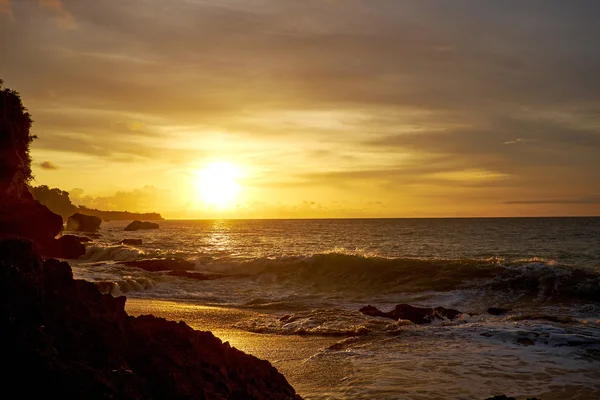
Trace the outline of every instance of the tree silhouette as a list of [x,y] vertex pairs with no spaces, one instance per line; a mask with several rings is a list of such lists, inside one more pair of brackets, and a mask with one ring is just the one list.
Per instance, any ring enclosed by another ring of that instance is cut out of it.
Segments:
[[35,138],[30,132],[32,121],[30,115],[22,103],[19,92],[3,87],[3,80],[0,79],[0,193],[6,193],[9,187],[20,182],[27,182],[32,179],[31,166],[31,160],[29,152],[29,145]]

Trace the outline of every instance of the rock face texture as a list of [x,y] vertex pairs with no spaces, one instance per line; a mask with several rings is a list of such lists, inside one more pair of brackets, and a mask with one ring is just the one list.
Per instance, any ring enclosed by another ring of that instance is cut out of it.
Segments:
[[388,312],[384,312],[370,305],[362,308],[359,311],[366,315],[372,316],[383,317],[397,320],[401,319],[405,320],[409,320],[416,324],[426,324],[430,323],[435,319],[446,319],[453,320],[463,313],[453,309],[447,309],[443,307],[427,308],[416,307],[406,304],[398,304],[394,309]]
[[98,217],[94,216],[90,216],[79,213],[75,213],[68,218],[66,226],[66,230],[70,231],[89,232],[96,232],[99,228],[101,224],[102,220]]
[[146,230],[155,229],[159,229],[159,224],[155,223],[148,222],[144,222],[136,220],[132,222],[123,230],[128,231]]
[[0,242],[0,330],[3,339],[0,343],[0,362],[3,368],[3,391],[18,393],[20,398],[115,399],[300,399],[284,377],[268,363],[230,347],[208,332],[195,331],[184,323],[171,322],[151,316],[130,317],[124,312],[125,298],[100,294],[92,283],[74,280],[69,264],[52,259],[44,261],[35,253],[29,240],[8,239]]

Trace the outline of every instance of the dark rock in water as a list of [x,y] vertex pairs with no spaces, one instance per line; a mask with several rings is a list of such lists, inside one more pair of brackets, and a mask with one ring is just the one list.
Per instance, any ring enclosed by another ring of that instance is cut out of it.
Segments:
[[406,304],[398,304],[393,311],[383,312],[376,308],[370,305],[362,308],[359,311],[366,315],[382,317],[398,320],[401,319],[410,321],[416,324],[425,324],[430,323],[435,319],[446,319],[453,320],[463,313],[453,309],[447,309],[443,307],[427,308],[416,307]]
[[195,266],[192,262],[184,260],[168,259],[160,260],[156,260],[151,260],[127,261],[119,262],[126,265],[143,269],[149,271],[153,272],[166,271],[182,271],[193,270]]
[[516,341],[516,343],[526,346],[531,346],[535,345],[535,341],[529,338],[528,338],[524,337],[526,338],[518,338]]
[[497,316],[504,315],[511,311],[510,309],[502,308],[501,308],[492,307],[488,308],[488,314]]
[[46,256],[67,259],[76,259],[85,254],[86,250],[84,245],[82,243],[80,237],[71,235],[65,235],[54,241],[52,245],[45,253]]
[[69,217],[67,221],[66,230],[72,231],[93,232],[97,231],[102,223],[101,219],[95,216],[83,215],[85,214],[77,213]]
[[120,244],[131,245],[142,245],[142,239],[123,239],[120,243]]
[[19,393],[19,398],[105,399],[254,399],[259,400],[300,399],[288,382],[270,363],[245,354],[207,332],[195,331],[183,322],[178,323],[151,316],[131,317],[124,310],[125,298],[101,294],[92,283],[73,279],[71,269],[67,263],[51,259],[43,262],[33,250],[30,241],[13,239],[0,242],[0,330],[2,337],[0,344],[3,390],[8,393]]
[[153,229],[158,229],[160,224],[148,222],[144,222],[136,220],[132,222],[123,230],[128,231],[146,230]]
[[190,279],[201,280],[207,280],[211,279],[210,277],[205,274],[197,272],[191,272],[183,270],[173,270],[168,273],[168,275],[181,277],[185,277]]

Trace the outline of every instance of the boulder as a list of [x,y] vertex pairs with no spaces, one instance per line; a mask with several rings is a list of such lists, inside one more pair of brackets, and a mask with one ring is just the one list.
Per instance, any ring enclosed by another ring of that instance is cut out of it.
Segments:
[[52,245],[46,250],[45,255],[48,257],[52,257],[66,259],[76,259],[85,254],[86,250],[84,245],[82,244],[82,240],[86,240],[77,236],[71,235],[65,235],[54,241]]
[[42,251],[51,244],[56,236],[61,232],[63,223],[62,217],[52,212],[45,206],[34,200],[28,191],[21,194],[21,196],[0,201],[0,233],[16,235],[32,240],[38,247]]
[[102,222],[102,221],[99,217],[86,215],[80,213],[76,213],[69,217],[67,221],[66,230],[72,231],[91,232],[96,232],[99,228]]
[[184,260],[170,259],[152,259],[150,260],[124,261],[119,263],[129,266],[140,268],[151,272],[168,271],[183,271],[194,270],[195,264],[189,261]]
[[388,318],[396,320],[409,320],[416,324],[426,324],[430,323],[435,319],[446,319],[453,320],[463,313],[453,309],[447,309],[443,307],[427,308],[416,307],[406,304],[398,304],[394,309],[388,312],[381,311],[375,307],[369,305],[358,310],[365,315]]
[[120,244],[129,245],[142,245],[142,239],[123,239],[120,243]]
[[158,229],[160,224],[148,222],[135,220],[135,221],[132,222],[123,230],[128,231],[146,230],[153,229]]
[[300,398],[286,380],[270,363],[246,354],[221,341],[209,332],[195,331],[183,322],[174,322],[148,315],[133,318],[124,311],[126,298],[101,294],[92,283],[74,279],[69,264],[52,259],[44,261],[33,251],[31,241],[12,239],[0,241],[0,331],[3,337],[0,343],[3,389],[6,393],[18,393],[20,398],[107,399],[149,400],[154,399],[215,399],[296,400]]

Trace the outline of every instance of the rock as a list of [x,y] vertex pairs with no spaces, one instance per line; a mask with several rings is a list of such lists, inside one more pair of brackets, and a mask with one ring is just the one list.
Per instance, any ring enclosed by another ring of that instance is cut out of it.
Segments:
[[82,238],[72,235],[65,235],[54,241],[52,245],[46,250],[45,255],[49,257],[53,257],[65,259],[76,259],[85,254],[86,250],[84,245],[82,243]]
[[410,321],[416,324],[425,324],[430,323],[435,319],[446,319],[453,320],[463,313],[453,309],[447,309],[443,307],[427,308],[416,307],[406,304],[398,304],[393,311],[383,312],[376,308],[370,305],[362,308],[359,311],[364,314],[371,316],[383,317],[397,320],[401,319]]
[[21,197],[16,198],[4,199],[6,201],[0,203],[0,233],[7,233],[24,237],[33,241],[42,252],[47,247],[51,245],[54,239],[62,231],[62,218],[58,215],[53,213],[46,207],[34,200],[30,193],[26,190]]
[[142,239],[123,239],[120,243],[120,244],[131,245],[142,245]]
[[153,229],[158,229],[160,224],[148,222],[144,222],[136,220],[132,222],[123,230],[128,231],[146,230]]
[[152,260],[124,261],[119,263],[125,265],[140,268],[149,271],[153,272],[166,271],[182,271],[193,270],[195,266],[192,262],[184,260],[169,259],[157,260],[153,259]]
[[137,317],[128,316],[124,309],[126,298],[101,294],[92,283],[73,279],[71,268],[66,262],[50,259],[43,262],[33,249],[30,241],[13,239],[0,241],[0,331],[2,335],[0,351],[3,368],[3,390],[8,393],[19,393],[20,398],[108,399],[112,398],[137,400],[164,399],[244,399],[267,400],[300,399],[288,382],[270,363],[245,354],[207,332],[195,331],[183,322],[176,323],[148,315]]
[[181,277],[185,277],[190,279],[201,280],[207,280],[211,279],[210,277],[205,274],[197,272],[191,272],[183,270],[173,270],[168,273],[168,275]]
[[535,341],[529,338],[518,338],[516,341],[516,343],[526,346],[531,346],[535,345]]
[[501,308],[491,307],[489,308],[488,309],[488,314],[497,316],[504,315],[511,311],[512,310],[505,308]]
[[72,231],[93,232],[97,231],[102,223],[101,219],[95,216],[83,215],[85,214],[77,213],[69,217],[67,221],[66,230]]

